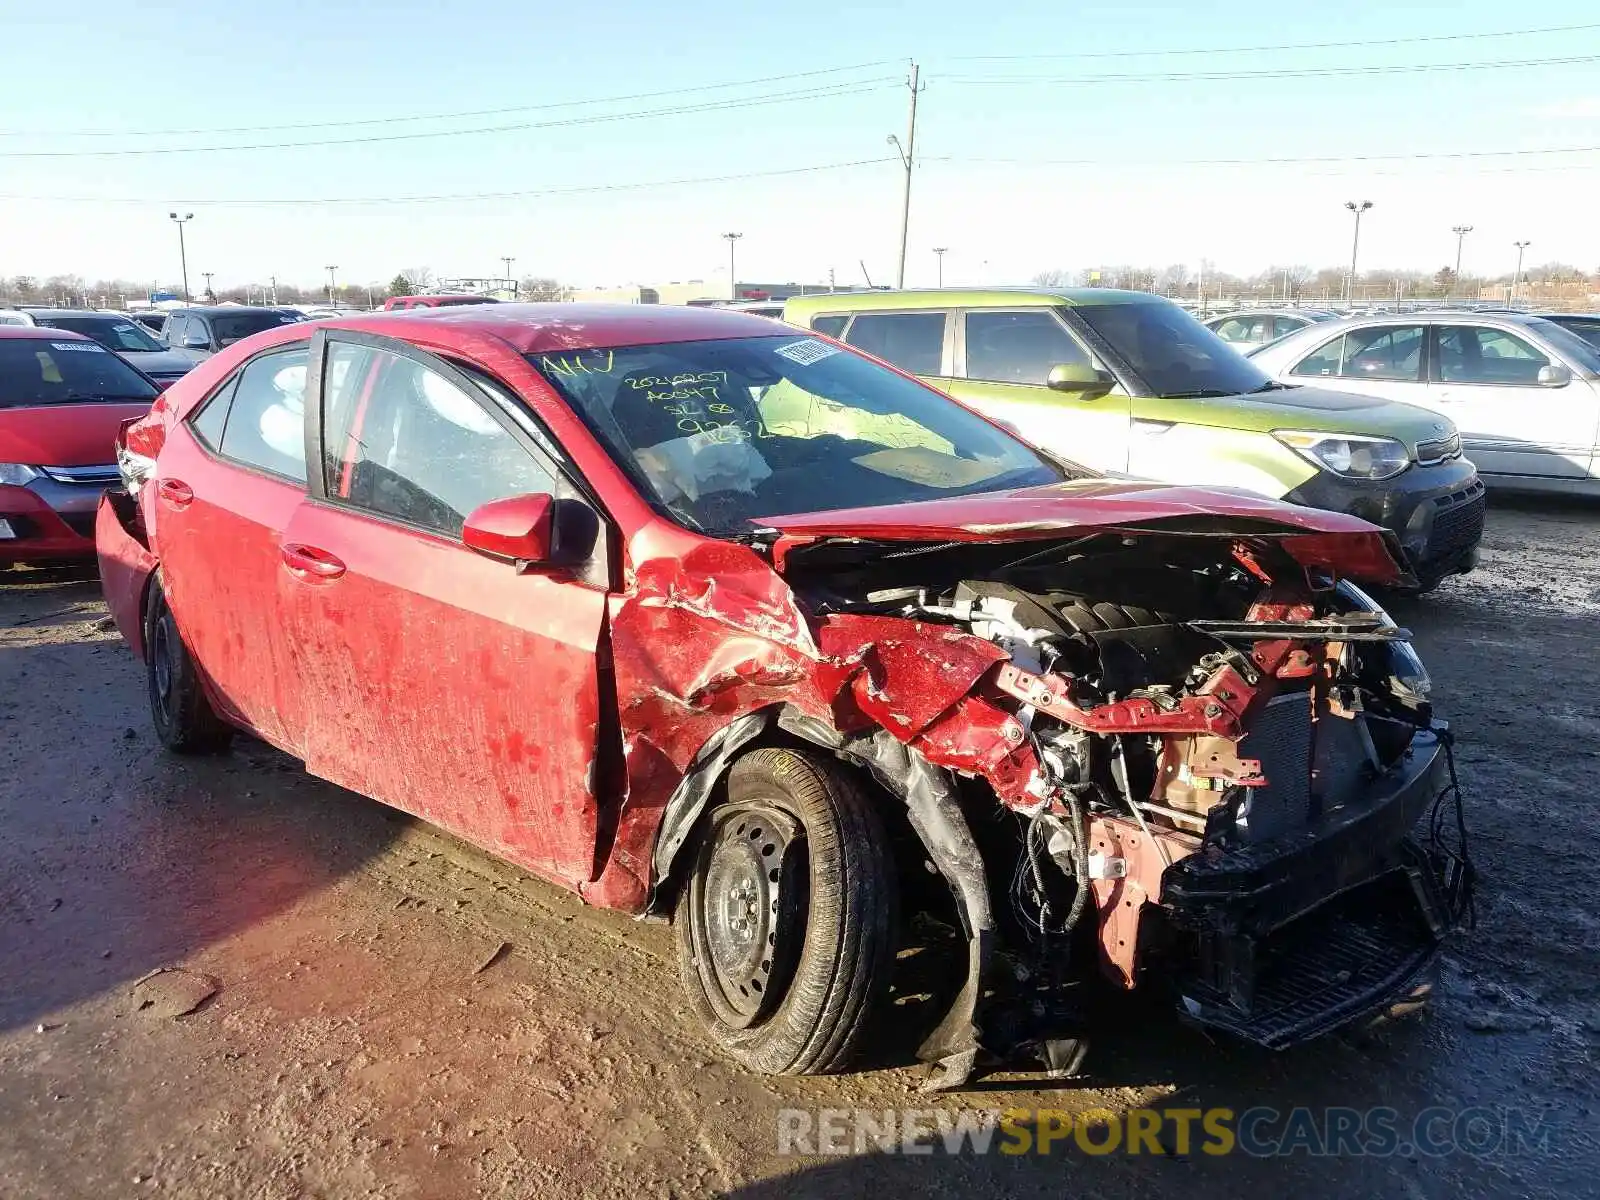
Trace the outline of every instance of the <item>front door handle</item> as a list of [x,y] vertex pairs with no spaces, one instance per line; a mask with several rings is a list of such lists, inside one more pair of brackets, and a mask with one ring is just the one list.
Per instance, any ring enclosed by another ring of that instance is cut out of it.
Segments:
[[346,565],[335,556],[328,552],[315,547],[299,544],[284,544],[280,550],[284,564],[296,577],[306,581],[338,579],[346,572]]
[[194,498],[193,490],[187,484],[175,479],[164,479],[159,482],[158,488],[159,496],[176,508],[185,508],[193,502]]

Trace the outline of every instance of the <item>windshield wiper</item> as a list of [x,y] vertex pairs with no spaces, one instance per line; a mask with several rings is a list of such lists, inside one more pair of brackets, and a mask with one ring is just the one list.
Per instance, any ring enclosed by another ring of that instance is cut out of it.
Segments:
[[1276,380],[1268,380],[1260,386],[1250,390],[1249,394],[1257,394],[1270,391],[1279,390],[1288,390],[1291,385],[1286,384]]
[[1160,398],[1169,399],[1204,398],[1222,398],[1241,394],[1234,390],[1210,388],[1204,388],[1162,393]]

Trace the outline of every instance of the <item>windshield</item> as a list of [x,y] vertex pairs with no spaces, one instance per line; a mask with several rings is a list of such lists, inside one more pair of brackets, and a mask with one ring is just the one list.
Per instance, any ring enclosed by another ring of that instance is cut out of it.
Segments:
[[268,311],[214,315],[211,320],[218,345],[225,347],[262,331],[288,324],[296,323],[294,318],[278,312]]
[[529,356],[532,363],[574,408],[646,494],[684,524],[707,533],[734,533],[765,516],[900,503],[1054,482],[1063,475],[1018,441],[941,394],[852,353],[813,338],[780,336],[679,343]]
[[101,401],[151,401],[157,393],[156,388],[133,368],[97,342],[72,340],[53,341],[42,338],[0,339],[0,408]]
[[72,316],[37,317],[37,323],[41,326],[64,329],[87,336],[116,351],[140,353],[165,351],[166,347],[157,342],[148,332],[129,320],[112,317]]
[[1264,390],[1272,383],[1268,375],[1185,311],[1170,303],[1146,301],[1075,305],[1070,312],[1101,336],[1153,394],[1162,397],[1220,397]]
[[1568,324],[1542,319],[1529,320],[1529,326],[1536,330],[1554,346],[1586,371],[1600,373],[1600,334],[1600,321],[1596,321],[1586,331]]

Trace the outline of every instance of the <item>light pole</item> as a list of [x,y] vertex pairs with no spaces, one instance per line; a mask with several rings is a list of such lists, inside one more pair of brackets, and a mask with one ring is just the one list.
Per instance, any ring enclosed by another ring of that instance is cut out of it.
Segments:
[[185,304],[191,303],[187,277],[186,254],[184,231],[184,224],[193,218],[194,213],[187,213],[180,217],[177,212],[169,212],[169,218],[177,224],[180,247],[180,261],[182,276],[182,283]]
[[275,306],[278,301],[276,282],[276,275],[269,275],[270,290],[270,303]]
[[1351,264],[1347,294],[1347,299],[1353,302],[1355,299],[1354,292],[1356,284],[1357,260],[1359,244],[1359,234],[1361,219],[1364,212],[1371,209],[1374,204],[1370,201],[1364,201],[1359,205],[1352,201],[1345,203],[1345,207],[1354,214],[1354,228]]
[[336,307],[336,297],[335,274],[338,266],[329,264],[326,268],[329,276],[329,302],[331,307]]
[[938,270],[938,286],[942,289],[942,270],[943,258],[948,248],[946,247],[935,247],[932,252],[937,256]]
[[507,281],[512,283],[513,298],[516,298],[516,288],[515,284],[512,280],[512,265],[515,260],[513,256],[502,256],[501,259],[505,267],[505,277]]
[[1455,284],[1459,286],[1461,270],[1463,241],[1466,235],[1474,230],[1471,225],[1458,225],[1451,228],[1458,238],[1458,243],[1455,267]]
[[208,272],[202,272],[203,277],[206,285],[204,294],[209,300],[214,294],[211,283],[214,273]]
[[1532,242],[1524,240],[1513,242],[1518,251],[1517,264],[1513,277],[1511,293],[1508,300],[1514,304],[1522,270],[1524,251]]
[[730,301],[738,300],[735,267],[735,243],[745,235],[739,232],[729,232],[722,235],[729,243]]

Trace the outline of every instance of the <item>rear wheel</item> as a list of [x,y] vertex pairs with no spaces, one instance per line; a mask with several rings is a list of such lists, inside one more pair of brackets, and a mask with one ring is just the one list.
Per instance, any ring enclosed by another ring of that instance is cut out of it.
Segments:
[[227,749],[234,732],[214,711],[204,692],[195,662],[182,638],[157,576],[152,586],[145,627],[147,686],[153,722],[159,739],[167,749],[180,754],[218,753]]
[[815,1074],[841,1069],[857,1048],[869,1015],[888,984],[895,927],[895,884],[891,854],[872,803],[840,767],[804,752],[775,748],[756,750],[736,762],[728,774],[726,802],[708,812],[689,877],[680,890],[676,912],[681,976],[693,1010],[726,1052],[752,1069],[773,1074]]

